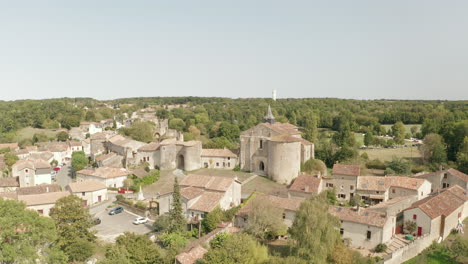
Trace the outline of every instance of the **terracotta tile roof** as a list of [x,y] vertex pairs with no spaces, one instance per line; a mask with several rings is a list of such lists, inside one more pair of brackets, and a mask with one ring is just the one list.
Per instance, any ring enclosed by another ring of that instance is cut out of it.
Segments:
[[69,147],[67,143],[63,142],[49,142],[45,143],[40,143],[39,150],[41,151],[60,152],[64,152],[68,151]]
[[82,145],[82,143],[78,141],[69,141],[69,145],[72,146],[76,146],[81,147]]
[[19,177],[7,177],[3,178],[0,178],[0,187],[20,187],[19,182]]
[[36,146],[26,146],[25,149],[29,152],[33,152],[38,151],[38,147]]
[[204,248],[199,245],[191,249],[187,252],[182,253],[176,256],[176,259],[178,263],[183,264],[195,264],[197,260],[203,258],[203,257],[208,251]]
[[189,174],[180,182],[180,186],[189,186],[207,189],[207,190],[220,191],[224,191],[228,190],[228,189],[235,180],[235,179],[223,177],[207,176],[203,175]]
[[447,216],[454,212],[458,208],[464,204],[467,200],[466,191],[462,188],[460,186],[456,185],[445,190],[438,194],[433,194],[421,200],[416,202],[410,207],[404,210],[408,210],[418,208],[426,214],[432,219],[433,219],[442,215]]
[[48,193],[37,194],[31,195],[18,195],[18,201],[22,201],[26,203],[27,206],[37,205],[48,204],[55,204],[58,199],[59,201],[59,199],[67,196],[71,194],[68,192],[50,192]]
[[358,223],[368,225],[379,227],[383,227],[388,219],[385,215],[385,213],[380,212],[367,209],[360,209],[360,211],[353,208],[342,207],[334,206],[329,206],[329,213],[337,217],[342,221]]
[[78,193],[85,192],[92,192],[100,190],[105,189],[107,188],[105,184],[99,181],[95,180],[86,180],[86,181],[70,183],[68,186],[72,193],[73,192],[80,192]]
[[39,160],[41,159],[47,161],[54,158],[54,154],[50,152],[42,152],[40,153],[32,153],[26,158],[29,160]]
[[202,195],[193,205],[188,208],[191,210],[205,212],[211,212],[215,207],[219,205],[220,202],[224,195],[224,193],[214,192],[205,191]]
[[29,195],[45,193],[50,192],[59,192],[61,191],[61,187],[59,185],[55,184],[42,184],[40,185],[28,187],[22,187],[17,189],[16,191],[18,194],[19,195]]
[[413,196],[402,196],[396,197],[392,199],[388,200],[384,202],[381,202],[375,205],[370,206],[369,209],[375,209],[386,208],[393,205],[405,200],[416,199],[417,199],[417,196],[415,195]]
[[112,131],[102,131],[104,132],[100,132],[92,134],[90,137],[91,140],[105,140],[109,138],[110,137],[116,133]]
[[28,159],[23,159],[25,160],[19,160],[12,166],[14,167],[18,170],[21,170],[27,168],[35,170],[38,169],[42,169],[51,168],[51,167],[48,161],[41,159],[36,159],[32,160]]
[[109,158],[111,158],[115,156],[117,156],[117,154],[113,152],[111,152],[107,154],[100,155],[94,159],[98,162],[103,161]]
[[332,172],[332,175],[340,175],[355,176],[359,176],[360,174],[360,166],[356,165],[348,165],[338,164],[334,164]]
[[302,199],[289,198],[285,198],[271,195],[267,195],[259,193],[256,193],[254,197],[250,200],[250,202],[245,205],[238,211],[236,215],[243,216],[243,215],[247,215],[249,212],[253,210],[251,201],[255,200],[264,201],[268,200],[269,201],[275,206],[284,210],[294,211],[298,211],[301,203],[302,203]]
[[152,142],[139,148],[138,151],[150,151],[150,152],[158,150],[160,146],[160,144],[155,142]]
[[237,158],[237,155],[232,152],[231,150],[225,148],[223,149],[202,149],[201,156],[210,157],[228,157]]
[[177,141],[176,144],[176,145],[180,145],[188,147],[196,146],[197,145],[201,145],[201,141],[191,140],[193,141],[184,141],[186,142],[181,141]]
[[468,182],[468,175],[455,169],[451,168],[452,169],[448,169],[447,172],[452,175],[466,182]]
[[284,123],[276,122],[272,124],[268,123],[263,123],[259,125],[261,125],[269,128],[281,134],[296,135],[300,134],[298,127],[288,123]]
[[29,151],[25,149],[21,149],[15,152],[16,155],[20,155],[29,154]]
[[142,168],[138,168],[133,170],[132,169],[131,174],[132,174],[139,178],[142,178],[150,174],[146,170]]
[[185,187],[187,188],[182,188],[180,191],[181,196],[189,200],[193,199],[203,194],[204,192],[204,190],[199,188],[193,187]]
[[390,186],[393,187],[404,188],[406,189],[417,190],[427,181],[424,179],[420,179],[412,177],[394,176],[385,177],[390,180]]
[[413,190],[417,190],[423,185],[426,180],[412,177],[396,176],[387,176],[383,177],[379,176],[359,176],[358,179],[357,189],[360,190],[385,191],[391,187],[403,188]]
[[309,193],[314,193],[316,194],[320,192],[319,188],[323,178],[319,178],[313,175],[300,175],[295,179],[293,183],[289,188],[290,191],[295,191]]
[[94,170],[86,169],[77,172],[77,174],[81,174],[84,175],[97,177],[102,178],[113,178],[127,176],[131,173],[130,172],[123,168],[117,168],[101,167]]
[[14,150],[18,148],[19,148],[19,147],[18,143],[3,143],[1,144],[0,145],[0,149],[3,149],[8,148],[12,150]]
[[291,143],[298,142],[302,142],[301,138],[294,137],[290,135],[286,134],[281,134],[283,135],[274,136],[269,138],[270,141],[274,142]]
[[7,200],[17,200],[18,198],[17,192],[15,191],[11,191],[13,192],[2,192],[0,193],[0,197]]

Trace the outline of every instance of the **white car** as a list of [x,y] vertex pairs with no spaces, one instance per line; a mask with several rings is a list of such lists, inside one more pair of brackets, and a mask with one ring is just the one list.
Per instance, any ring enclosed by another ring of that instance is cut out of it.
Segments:
[[150,220],[147,218],[143,217],[139,217],[137,218],[133,221],[133,225],[134,223],[135,225],[147,223]]

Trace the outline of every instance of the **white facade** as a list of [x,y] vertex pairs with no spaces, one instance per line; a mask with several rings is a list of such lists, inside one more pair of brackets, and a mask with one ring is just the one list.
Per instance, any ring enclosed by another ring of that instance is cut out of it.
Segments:
[[77,181],[95,180],[99,181],[103,183],[108,187],[119,188],[124,186],[124,182],[127,178],[127,176],[123,176],[111,178],[104,178],[95,176],[79,174],[77,176]]
[[366,224],[352,222],[346,221],[342,221],[341,226],[340,232],[343,238],[351,238],[351,245],[357,247],[361,246],[366,248],[371,249],[375,248],[378,244],[387,242],[391,239],[394,234],[395,230],[396,218],[393,216],[389,217],[387,221],[383,227],[374,226]]
[[73,192],[73,194],[79,197],[84,200],[85,207],[86,206],[91,206],[97,203],[104,201],[108,199],[107,192],[107,188],[99,190],[90,192]]

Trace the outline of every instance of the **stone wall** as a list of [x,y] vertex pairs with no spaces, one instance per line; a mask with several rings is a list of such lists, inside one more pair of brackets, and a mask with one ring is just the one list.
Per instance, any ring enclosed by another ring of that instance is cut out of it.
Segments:
[[430,246],[434,240],[431,236],[427,235],[420,237],[415,240],[411,243],[400,249],[386,256],[382,261],[378,262],[378,264],[397,264],[402,263],[416,256],[426,248]]

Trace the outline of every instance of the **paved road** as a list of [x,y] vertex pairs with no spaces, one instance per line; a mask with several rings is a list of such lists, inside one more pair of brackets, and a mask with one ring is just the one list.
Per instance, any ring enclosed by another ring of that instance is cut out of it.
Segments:
[[71,181],[72,183],[72,168],[70,163],[67,163],[66,165],[62,167],[60,171],[59,170],[56,176],[56,183],[60,185],[63,189],[64,191],[65,186],[67,186]]

